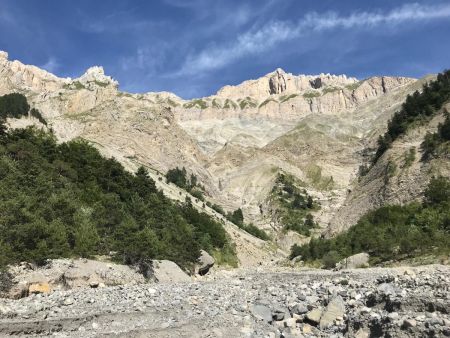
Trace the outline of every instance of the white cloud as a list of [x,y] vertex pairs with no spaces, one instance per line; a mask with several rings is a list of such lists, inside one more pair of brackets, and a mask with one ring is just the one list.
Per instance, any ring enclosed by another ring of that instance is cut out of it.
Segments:
[[60,65],[54,57],[50,57],[46,63],[42,65],[41,65],[38,67],[46,70],[49,72],[54,73],[59,69]]
[[322,14],[314,12],[308,13],[296,23],[284,21],[272,21],[259,28],[254,28],[240,35],[230,44],[223,46],[215,44],[209,46],[198,53],[189,55],[181,69],[175,76],[194,74],[221,68],[243,57],[263,52],[272,48],[279,43],[297,38],[313,32],[318,32],[340,28],[346,29],[353,28],[370,28],[386,25],[392,26],[409,22],[438,19],[450,18],[450,4],[445,4],[430,6],[421,5],[416,3],[410,3],[387,12],[355,12],[348,16],[339,16],[335,11]]

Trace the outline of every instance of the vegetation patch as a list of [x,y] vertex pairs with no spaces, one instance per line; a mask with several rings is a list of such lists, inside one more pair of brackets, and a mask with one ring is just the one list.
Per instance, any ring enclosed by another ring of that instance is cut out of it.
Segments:
[[311,91],[311,92],[304,93],[303,96],[304,98],[309,99],[315,98],[321,96],[321,94],[320,93],[315,91]]
[[373,263],[416,257],[426,254],[448,254],[450,250],[450,182],[448,178],[438,177],[431,180],[425,193],[425,198],[423,203],[414,202],[403,206],[384,206],[368,213],[346,232],[331,239],[312,239],[309,244],[300,246],[294,245],[291,250],[291,259],[300,255],[304,261],[311,261],[322,260],[324,265],[332,267],[333,263],[351,255],[363,252],[369,253]]
[[108,86],[110,84],[107,82],[103,82],[96,80],[94,80],[94,82],[96,85],[104,88]]
[[[378,139],[378,147],[375,155],[373,159],[374,164],[392,144],[396,139],[405,134],[408,129],[414,126],[430,120],[443,105],[446,102],[450,99],[450,70],[439,74],[435,81],[431,81],[423,86],[422,92],[416,91],[411,95],[408,95],[400,111],[396,112],[392,118],[388,123],[388,131]],[[433,140],[429,136],[424,145],[426,150],[428,141],[433,148]]]
[[233,101],[229,99],[226,99],[223,107],[225,109],[237,109],[238,107],[238,105]]
[[306,176],[310,182],[313,187],[320,190],[330,190],[334,188],[334,180],[332,176],[323,176],[322,173],[322,168],[319,166],[315,164],[309,164],[306,169]]
[[363,82],[364,81],[358,81],[358,82],[351,84],[345,86],[345,88],[351,91],[353,91],[357,89]]
[[404,163],[403,164],[403,168],[407,168],[411,166],[414,162],[416,158],[416,151],[415,147],[411,147],[410,149],[403,154]]
[[72,83],[63,85],[63,88],[66,89],[73,90],[77,90],[86,89],[86,88],[81,82],[77,81],[73,81]]
[[166,103],[173,107],[175,107],[179,106],[179,104],[171,99],[169,97],[166,102],[168,102]]
[[300,188],[303,182],[298,182],[291,174],[279,173],[271,193],[271,198],[277,213],[278,221],[283,225],[283,229],[295,231],[303,235],[308,236],[310,235],[310,231],[317,226],[311,213],[312,212],[320,209],[320,204],[311,197],[304,188]]
[[195,174],[191,174],[189,178],[186,170],[184,167],[181,169],[177,167],[169,170],[166,174],[166,183],[172,183],[185,190],[190,193],[194,197],[198,199],[198,200],[205,201],[203,194],[205,188],[200,184],[199,184],[197,176]]
[[[31,128],[6,131],[4,125],[0,123],[0,212],[0,266],[26,261],[40,264],[51,258],[74,257],[90,257],[115,252],[114,261],[140,266],[150,259],[170,259],[186,269],[192,268],[198,258],[200,248],[210,252],[217,250],[229,250],[227,235],[221,224],[213,220],[210,216],[199,212],[189,203],[174,203],[157,190],[154,182],[149,176],[145,168],[140,167],[135,174],[129,173],[114,159],[106,159],[94,148],[85,141],[79,140],[58,144],[53,134]],[[8,112],[21,113],[27,111],[27,105],[19,99],[6,108]]]
[[322,92],[323,94],[324,95],[330,93],[336,92],[336,91],[340,90],[340,88],[332,86],[324,88]]
[[421,145],[423,151],[423,155],[424,159],[439,156],[446,156],[450,154],[450,116],[449,112],[445,110],[445,118],[444,122],[438,125],[438,129],[436,133],[427,133]]
[[222,108],[218,100],[219,99],[213,99],[212,101],[212,105],[214,108],[218,108],[218,109]]
[[259,228],[252,224],[245,224],[244,221],[244,217],[241,209],[239,208],[233,212],[229,212],[226,216],[228,220],[236,225],[240,228],[254,236],[261,239],[266,241],[270,239],[270,236],[263,230]]
[[274,102],[278,103],[278,101],[272,98],[269,98],[265,100],[259,105],[260,108],[266,105],[270,102]]
[[246,97],[246,98],[239,101],[239,106],[241,110],[248,108],[254,108],[258,105],[257,104],[254,100],[249,97]]
[[208,107],[207,102],[201,99],[196,99],[194,100],[193,100],[184,104],[183,107],[186,108],[192,108],[196,107],[202,109],[202,110],[207,108]]
[[295,94],[285,95],[281,96],[280,99],[280,103],[283,103],[300,95],[298,94],[297,94],[293,93]]

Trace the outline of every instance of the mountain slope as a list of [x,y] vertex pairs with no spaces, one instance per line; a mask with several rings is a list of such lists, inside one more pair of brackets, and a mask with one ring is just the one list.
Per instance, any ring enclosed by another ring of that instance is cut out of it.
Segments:
[[[62,79],[35,67],[8,60],[6,53],[0,53],[0,93],[21,92],[40,110],[59,140],[84,139],[90,141],[106,156],[113,156],[128,169],[135,170],[140,165],[147,167],[156,180],[170,168],[185,166],[189,174],[194,173],[205,188],[207,200],[220,205],[228,212],[242,207],[247,224],[251,222],[271,232],[283,247],[287,248],[294,242],[304,241],[305,237],[288,232],[290,239],[285,240],[286,232],[279,233],[283,226],[271,196],[278,173],[286,173],[294,176],[298,182],[321,206],[311,213],[318,226],[313,232],[320,233],[329,225],[337,231],[344,228],[338,219],[354,220],[345,216],[352,213],[352,207],[348,206],[348,190],[357,175],[359,166],[368,160],[366,149],[372,147],[389,119],[409,94],[422,86],[430,77],[420,80],[401,77],[376,77],[360,80],[342,75],[292,75],[279,69],[256,80],[250,80],[236,86],[226,86],[210,97],[188,100],[184,100],[171,93],[130,94],[119,91],[117,82],[104,74],[102,67],[93,67],[78,79]],[[169,197],[186,193],[157,181]]]

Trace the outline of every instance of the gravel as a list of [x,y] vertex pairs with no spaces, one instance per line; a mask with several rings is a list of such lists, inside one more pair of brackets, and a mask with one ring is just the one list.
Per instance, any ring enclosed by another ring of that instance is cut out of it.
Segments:
[[18,300],[0,299],[0,337],[23,336],[38,337],[52,335],[56,337],[273,337],[440,337],[450,336],[450,266],[434,265],[416,268],[364,269],[333,272],[320,270],[296,271],[292,270],[270,271],[238,270],[216,274],[195,282],[128,285],[100,288],[75,289],[66,291],[58,290],[48,294],[39,294]]

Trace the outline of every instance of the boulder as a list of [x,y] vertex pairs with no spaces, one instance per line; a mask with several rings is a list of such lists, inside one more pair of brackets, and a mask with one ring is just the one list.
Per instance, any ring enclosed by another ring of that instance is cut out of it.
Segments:
[[322,310],[320,309],[313,309],[306,314],[306,319],[310,322],[315,325],[319,324],[321,316],[322,316]]
[[344,316],[345,312],[345,305],[344,301],[341,296],[337,296],[331,300],[320,319],[319,327],[322,329],[325,329],[329,327],[334,325],[334,321],[338,318],[342,318]]
[[254,317],[255,317],[269,323],[272,322],[272,313],[269,307],[265,305],[261,304],[256,304],[252,306],[250,310]]
[[346,258],[336,264],[336,269],[338,270],[347,269],[351,269],[364,267],[368,267],[369,265],[369,254],[365,253],[359,253]]
[[152,260],[152,264],[151,268],[150,277],[152,279],[156,282],[187,282],[191,281],[191,278],[175,263],[171,261],[167,260]]
[[28,288],[28,293],[29,295],[34,294],[40,294],[49,293],[51,290],[51,288],[49,284],[47,283],[32,283],[34,284],[30,284]]
[[204,275],[208,273],[210,269],[215,263],[215,262],[214,258],[205,251],[201,249],[201,254],[198,260],[197,274],[202,275]]

